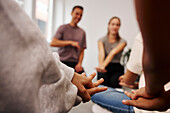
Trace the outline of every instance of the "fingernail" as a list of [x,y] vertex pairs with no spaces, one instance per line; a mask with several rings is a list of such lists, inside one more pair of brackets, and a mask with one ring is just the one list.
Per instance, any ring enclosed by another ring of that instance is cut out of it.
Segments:
[[100,78],[100,80],[105,80],[102,78]]
[[122,103],[126,103],[126,100],[122,100]]

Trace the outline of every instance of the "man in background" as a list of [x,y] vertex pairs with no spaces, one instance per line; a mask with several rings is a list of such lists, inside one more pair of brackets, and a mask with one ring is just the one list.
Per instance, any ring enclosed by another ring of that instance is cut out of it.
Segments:
[[58,29],[51,43],[51,46],[55,47],[59,47],[58,54],[59,52],[60,59],[63,63],[70,67],[74,68],[76,72],[80,73],[84,72],[84,70],[82,66],[82,63],[84,55],[84,50],[86,47],[86,35],[84,30],[82,29],[77,25],[81,19],[83,14],[83,7],[81,6],[74,6],[71,13],[72,18],[71,22],[68,24],[61,25]]

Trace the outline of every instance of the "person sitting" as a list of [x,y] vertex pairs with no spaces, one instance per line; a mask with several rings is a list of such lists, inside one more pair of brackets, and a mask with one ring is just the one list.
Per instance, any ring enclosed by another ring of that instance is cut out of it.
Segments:
[[[127,64],[127,70],[125,74],[119,77],[120,82],[118,83],[121,85],[132,88],[136,87],[136,82],[135,82],[139,74],[140,76],[139,84],[139,88],[143,87],[145,86],[144,75],[142,65],[143,46],[143,43],[141,33],[139,33],[136,37],[133,45],[129,60]],[[124,105],[126,104],[122,103],[123,100],[130,101],[131,101],[130,97],[129,97],[122,92],[115,90],[117,89],[111,88],[107,88],[109,89],[105,92],[102,92],[94,95],[93,97],[92,95],[92,101],[97,104],[115,113],[161,113],[157,111],[152,111],[142,110],[135,107]],[[170,89],[170,83],[166,85],[165,86],[166,90]],[[170,111],[170,110],[169,110],[164,113],[169,113]]]
[[124,67],[120,64],[120,60],[122,55],[122,52],[126,45],[126,41],[122,38],[121,38],[119,34],[119,30],[121,23],[119,18],[117,17],[113,17],[109,20],[108,27],[108,31],[107,35],[100,39],[99,38],[98,45],[98,49],[99,53],[98,54],[98,58],[99,66],[96,68],[97,72],[97,79],[103,78],[104,80],[105,81],[101,84],[111,87],[116,88],[120,88],[119,82],[118,80],[119,76],[123,74],[124,72]]

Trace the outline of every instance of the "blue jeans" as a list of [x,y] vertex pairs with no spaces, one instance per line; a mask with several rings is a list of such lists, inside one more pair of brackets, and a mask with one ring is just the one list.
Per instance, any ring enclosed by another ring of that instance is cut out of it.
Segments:
[[[118,91],[113,88],[110,88],[109,86],[108,90],[103,92],[97,93],[96,94],[92,96],[91,100],[95,103],[115,113],[134,113],[133,106],[128,106],[123,104],[122,101],[123,100],[129,100],[131,99],[122,92]],[[104,85],[100,85],[101,88]]]

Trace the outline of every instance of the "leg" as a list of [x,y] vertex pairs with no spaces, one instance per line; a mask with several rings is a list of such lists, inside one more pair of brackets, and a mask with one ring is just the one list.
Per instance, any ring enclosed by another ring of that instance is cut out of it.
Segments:
[[107,73],[108,72],[105,73],[97,72],[97,79],[98,81],[101,77],[102,79],[103,77],[104,81],[102,84],[103,85],[108,86],[109,80]]
[[125,100],[130,100],[130,98],[128,97],[122,92],[117,91],[113,88],[108,88],[108,90],[104,92],[98,93],[93,96],[91,97],[93,98],[91,98],[93,102],[111,111],[115,113],[134,113],[133,107],[131,106],[129,106],[122,104],[122,100],[127,99]]
[[113,88],[121,88],[121,86],[119,84],[119,80],[118,80],[120,76],[124,74],[124,67],[119,63],[110,63],[107,68],[108,68],[107,71],[108,69],[108,74],[109,78],[108,85]]

